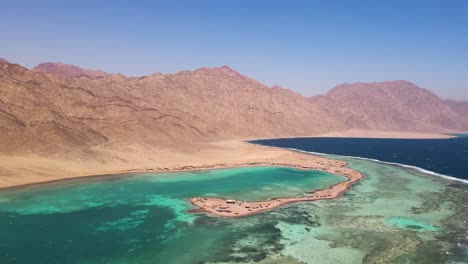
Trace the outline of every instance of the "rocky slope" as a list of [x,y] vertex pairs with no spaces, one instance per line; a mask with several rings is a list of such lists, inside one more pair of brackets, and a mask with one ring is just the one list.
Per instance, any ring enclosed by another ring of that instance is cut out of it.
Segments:
[[468,102],[464,101],[446,100],[445,101],[446,105],[447,104],[459,113],[460,113],[466,118],[468,118]]
[[124,151],[123,147],[137,145],[141,148],[173,147],[195,142],[211,142],[224,139],[295,136],[306,136],[350,129],[374,129],[388,131],[407,131],[434,132],[458,130],[468,130],[468,120],[463,114],[463,104],[455,106],[437,97],[433,94],[408,82],[402,81],[366,84],[362,83],[338,86],[324,96],[309,98],[280,87],[268,87],[225,66],[218,68],[203,68],[193,71],[184,71],[174,74],[157,74],[135,78],[127,78],[118,74],[102,74],[72,66],[41,64],[32,70],[16,65],[0,61],[0,154],[42,154],[64,157],[84,154],[88,157],[102,154],[109,149]]
[[334,115],[315,106],[304,97],[289,90],[277,87],[269,88],[226,67],[216,68],[206,68],[166,75],[158,74],[137,78],[126,78],[117,74],[94,79],[87,76],[71,77],[58,74],[44,74],[29,70],[16,64],[0,63],[0,130],[3,135],[0,139],[0,153],[63,153],[73,149],[82,149],[90,152],[94,147],[118,144],[137,143],[148,147],[183,142],[205,142],[235,138],[293,136],[305,136],[344,128]]

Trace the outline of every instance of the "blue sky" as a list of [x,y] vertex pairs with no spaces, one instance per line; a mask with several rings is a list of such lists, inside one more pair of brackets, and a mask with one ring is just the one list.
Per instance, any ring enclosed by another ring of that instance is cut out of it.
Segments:
[[205,66],[212,67],[227,65],[243,74],[250,76],[268,85],[278,84],[306,95],[314,95],[325,92],[340,83],[349,82],[406,79],[431,90],[442,97],[468,100],[468,1],[285,1],[210,1],[206,0],[194,1],[0,1],[0,56],[28,67],[47,61],[59,61],[84,67],[122,73],[128,76],[140,76],[157,72],[172,73],[186,69],[190,70]]

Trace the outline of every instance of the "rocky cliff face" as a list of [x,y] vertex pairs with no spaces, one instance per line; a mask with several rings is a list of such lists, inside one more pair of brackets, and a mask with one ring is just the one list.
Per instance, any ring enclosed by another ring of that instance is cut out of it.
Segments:
[[186,142],[207,142],[225,139],[242,138],[305,136],[355,128],[394,131],[425,131],[468,130],[468,121],[464,112],[464,102],[459,106],[440,99],[430,92],[405,81],[349,84],[339,85],[326,95],[309,98],[280,87],[268,87],[225,66],[218,68],[203,68],[193,71],[184,71],[174,74],[157,74],[135,78],[127,78],[118,74],[103,74],[74,67],[39,66],[30,70],[15,64],[0,61],[0,154],[44,153],[58,155],[68,155],[72,152],[80,151],[91,155],[97,148],[101,149],[132,144],[138,144],[149,148]]

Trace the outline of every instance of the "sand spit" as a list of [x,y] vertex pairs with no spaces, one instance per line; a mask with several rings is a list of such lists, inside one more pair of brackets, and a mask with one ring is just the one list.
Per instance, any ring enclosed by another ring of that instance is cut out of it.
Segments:
[[280,207],[287,204],[298,202],[316,201],[318,200],[333,199],[338,197],[351,187],[351,185],[361,180],[364,176],[357,171],[345,167],[346,163],[341,161],[329,159],[321,159],[311,166],[299,163],[267,163],[245,164],[239,164],[242,166],[263,166],[267,165],[272,166],[281,166],[290,167],[298,169],[324,171],[346,177],[346,181],[333,185],[326,189],[311,192],[301,197],[283,197],[271,198],[264,201],[246,202],[234,200],[208,197],[199,197],[191,198],[190,201],[197,208],[190,211],[196,213],[202,213],[202,212],[221,217],[241,217],[259,213],[265,211]]

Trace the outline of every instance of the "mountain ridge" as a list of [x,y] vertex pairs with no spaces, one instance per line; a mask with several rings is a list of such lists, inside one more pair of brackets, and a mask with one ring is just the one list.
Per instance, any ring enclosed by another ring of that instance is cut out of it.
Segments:
[[395,130],[404,131],[409,131],[414,130],[422,132],[429,132],[436,128],[443,130],[446,129],[465,130],[468,125],[468,119],[461,114],[460,110],[455,108],[444,100],[440,98],[429,90],[419,87],[408,81],[399,80],[397,81],[390,81],[370,83],[362,83],[342,84],[337,86],[324,95],[309,99],[323,108],[333,109],[350,120],[359,120],[361,123],[361,127],[352,126],[352,128],[379,130],[386,130],[389,126]]
[[138,144],[144,147],[172,145],[176,142],[213,142],[217,140],[269,137],[309,136],[353,129],[418,132],[439,132],[468,130],[468,120],[463,116],[466,107],[464,103],[456,103],[441,99],[429,91],[406,81],[391,81],[376,83],[340,84],[322,96],[306,97],[291,90],[278,86],[269,87],[226,66],[212,68],[204,67],[191,71],[183,71],[173,74],[155,74],[139,77],[126,77],[120,74],[107,74],[103,76],[75,75],[86,70],[75,66],[79,72],[30,70],[19,65],[0,62],[0,130],[4,135],[0,140],[0,153],[33,153],[63,155],[72,149],[77,149],[92,156],[99,149],[113,148],[118,144]]
[[86,69],[76,66],[67,64],[60,62],[44,62],[46,63],[41,63],[36,66],[30,70],[37,72],[48,74],[52,74],[71,77],[75,77],[86,76],[91,78],[95,78],[104,77],[110,75],[110,74],[101,70],[94,70]]

